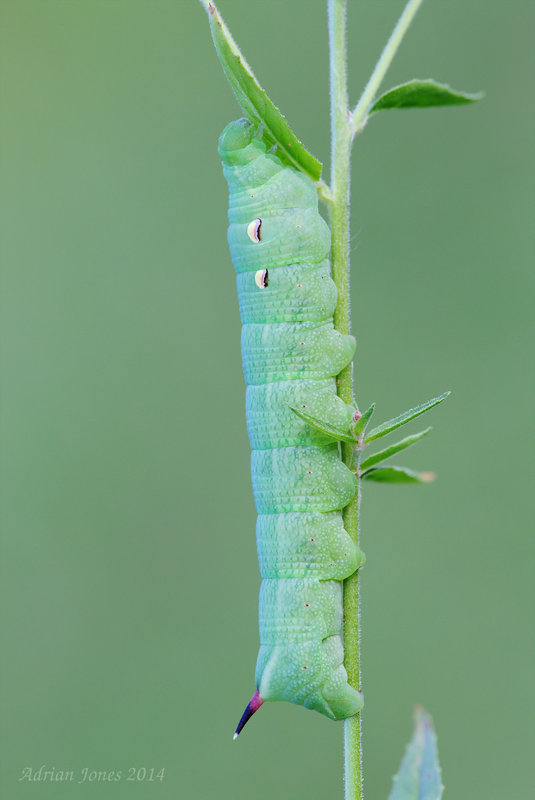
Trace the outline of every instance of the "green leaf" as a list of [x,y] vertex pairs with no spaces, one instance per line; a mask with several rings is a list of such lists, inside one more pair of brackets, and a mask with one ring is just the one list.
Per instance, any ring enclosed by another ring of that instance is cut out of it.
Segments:
[[400,483],[404,484],[425,483],[432,482],[435,478],[435,474],[431,472],[416,472],[407,468],[395,466],[385,466],[381,467],[372,467],[359,475],[362,479],[385,483]]
[[304,146],[292,131],[286,119],[261,87],[214,4],[208,0],[200,0],[208,13],[211,32],[216,50],[226,76],[245,115],[253,122],[261,123],[263,127],[262,132],[263,138],[268,148],[277,145],[277,155],[283,162],[300,170],[307,174],[315,181],[320,180],[322,165]]
[[390,90],[377,99],[369,110],[368,115],[384,110],[404,108],[419,108],[437,106],[463,105],[475,102],[483,98],[483,93],[472,94],[455,90],[445,84],[438,83],[432,79],[423,80],[419,79],[413,79]]
[[371,430],[365,439],[365,444],[384,436],[415,418],[441,402],[452,393],[448,391],[439,396],[405,412],[398,416],[383,423],[377,427]]
[[414,712],[414,729],[413,736],[406,750],[398,772],[393,781],[393,786],[388,800],[441,800],[443,790],[436,738],[431,717],[423,708],[416,708]]
[[322,421],[304,412],[300,409],[290,406],[291,410],[312,426],[324,434],[332,437],[332,439],[349,442],[355,444],[355,439],[349,435],[347,431],[342,431],[332,426],[328,423]]
[[384,449],[366,458],[361,464],[361,469],[365,470],[389,458],[395,454],[409,447],[417,442],[430,432],[433,428],[429,427],[421,432],[408,436],[387,448]]
[[375,403],[372,403],[370,407],[365,411],[355,423],[353,427],[355,438],[361,437],[364,432],[375,409]]

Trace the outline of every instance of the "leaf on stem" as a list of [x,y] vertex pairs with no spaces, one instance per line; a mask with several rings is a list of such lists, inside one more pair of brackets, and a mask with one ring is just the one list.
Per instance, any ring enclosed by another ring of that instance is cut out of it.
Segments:
[[372,403],[370,407],[365,411],[353,425],[353,430],[355,438],[358,438],[362,436],[366,429],[370,419],[374,412],[375,408],[375,403]]
[[304,146],[291,129],[286,119],[261,87],[214,4],[208,0],[200,0],[208,14],[213,41],[220,61],[226,76],[245,115],[253,122],[261,123],[263,139],[268,149],[276,144],[278,157],[285,163],[306,173],[315,181],[320,180],[322,165]]
[[414,79],[389,90],[376,100],[369,110],[368,115],[384,110],[404,108],[419,108],[437,106],[463,105],[473,103],[483,98],[484,93],[468,93],[455,90],[446,84],[442,84],[431,79]]
[[372,467],[361,473],[360,477],[365,480],[370,480],[383,483],[411,484],[418,483],[428,483],[433,481],[436,477],[434,473],[430,472],[417,472],[407,468],[395,466],[380,466],[378,467]]
[[431,716],[420,706],[414,709],[414,729],[413,736],[406,750],[398,772],[393,781],[393,786],[388,800],[441,800],[443,788],[439,762],[436,736],[434,730]]
[[336,428],[328,423],[318,419],[304,412],[300,409],[290,406],[291,410],[296,414],[303,419],[310,425],[324,434],[329,436],[335,440],[349,442],[355,444],[355,440],[347,431],[343,431]]
[[409,447],[417,442],[430,432],[433,428],[429,427],[428,428],[418,433],[408,436],[387,448],[384,449],[370,456],[361,462],[361,469],[365,470],[389,458],[399,452]]
[[442,402],[451,392],[448,391],[439,396],[405,412],[400,415],[385,422],[370,431],[365,440],[365,444],[384,436],[415,418],[436,405]]

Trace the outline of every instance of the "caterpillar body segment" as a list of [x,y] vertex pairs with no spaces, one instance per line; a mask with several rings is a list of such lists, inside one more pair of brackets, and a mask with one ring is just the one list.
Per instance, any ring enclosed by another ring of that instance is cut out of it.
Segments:
[[332,378],[321,380],[301,380],[282,381],[248,386],[246,393],[246,409],[248,433],[252,449],[256,450],[299,445],[326,445],[332,443],[332,439],[311,426],[291,410],[297,408],[311,415],[323,420],[335,428],[347,430],[351,420],[353,409],[347,405],[337,396],[335,385]]
[[337,720],[353,716],[363,705],[362,695],[349,685],[343,662],[342,628],[343,624],[342,581],[362,565],[363,556],[344,528],[341,511],[353,498],[357,488],[354,474],[341,462],[339,444],[301,419],[290,407],[300,408],[337,428],[347,428],[354,410],[337,398],[335,376],[351,362],[356,344],[353,337],[340,334],[332,325],[337,293],[330,271],[330,230],[319,213],[315,184],[306,175],[282,164],[276,155],[269,153],[248,119],[230,123],[219,138],[219,151],[229,189],[229,247],[236,272],[242,327],[242,358],[247,389],[246,400],[247,423],[252,452],[252,482],[258,516],[257,545],[262,581],[259,606],[260,647],[255,676],[256,690],[239,723],[236,735],[264,701],[288,700]]

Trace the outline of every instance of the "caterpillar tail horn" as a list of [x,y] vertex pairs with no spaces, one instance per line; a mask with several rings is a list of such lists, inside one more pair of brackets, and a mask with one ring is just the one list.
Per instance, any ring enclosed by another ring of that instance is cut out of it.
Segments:
[[256,690],[246,707],[241,717],[233,737],[234,741],[236,739],[245,725],[256,711],[260,708],[264,701],[260,696],[258,690]]

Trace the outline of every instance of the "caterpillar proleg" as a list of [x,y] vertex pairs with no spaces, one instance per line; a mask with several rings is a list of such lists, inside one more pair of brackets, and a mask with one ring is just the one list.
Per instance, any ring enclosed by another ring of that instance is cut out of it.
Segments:
[[256,667],[255,692],[240,721],[235,736],[264,701],[287,700],[339,720],[356,714],[363,705],[362,695],[348,684],[343,658],[342,580],[354,573],[364,558],[344,528],[341,512],[356,493],[356,478],[340,459],[339,444],[295,414],[290,407],[301,408],[336,427],[348,427],[354,410],[337,397],[335,377],[353,358],[356,341],[335,331],[332,320],[338,294],[330,273],[330,229],[319,213],[316,188],[310,177],[282,163],[276,155],[269,152],[250,121],[242,119],[227,125],[219,140],[219,151],[229,189],[229,246],[236,273],[242,327],[242,357],[246,384],[246,417],[252,452],[251,467],[253,488],[258,517],[256,535],[262,581],[259,606],[260,649]]

